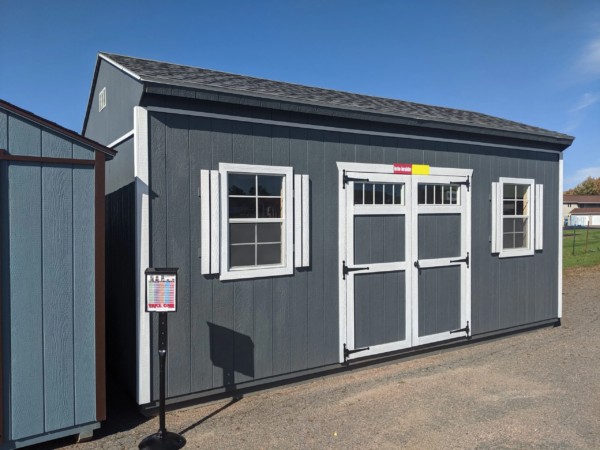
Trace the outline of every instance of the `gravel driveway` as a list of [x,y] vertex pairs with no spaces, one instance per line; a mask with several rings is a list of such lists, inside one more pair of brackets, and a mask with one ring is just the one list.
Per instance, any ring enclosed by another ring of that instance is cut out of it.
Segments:
[[[253,449],[268,448],[407,448],[411,449],[494,448],[573,448],[600,449],[600,265],[592,268],[578,268],[565,271],[564,285],[563,326],[418,359],[342,375],[248,397],[234,403],[223,403],[167,414],[168,429],[184,434],[188,442],[187,448]],[[124,397],[109,404],[109,419],[91,442],[74,447],[73,437],[31,448],[134,449],[142,438],[156,431],[158,419],[147,419],[138,414],[130,400]]]

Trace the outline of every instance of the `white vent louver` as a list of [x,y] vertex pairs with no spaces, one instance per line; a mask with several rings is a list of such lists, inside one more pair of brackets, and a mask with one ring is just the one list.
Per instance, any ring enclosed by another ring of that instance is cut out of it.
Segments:
[[99,111],[102,111],[106,106],[106,88],[103,88],[99,95]]

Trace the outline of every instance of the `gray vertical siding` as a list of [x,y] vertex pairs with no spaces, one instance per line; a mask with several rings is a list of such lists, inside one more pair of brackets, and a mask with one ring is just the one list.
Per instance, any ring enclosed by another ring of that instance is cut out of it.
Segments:
[[384,263],[393,262],[400,262],[405,261],[405,215],[356,215],[354,229],[354,264],[361,264]]
[[461,256],[461,214],[419,214],[418,219],[418,259],[430,259],[454,257]]
[[[3,162],[1,166],[2,186],[2,282],[3,336],[4,422],[7,440],[16,440],[95,421],[96,409],[95,363],[94,196],[94,167],[88,166],[9,162]],[[15,155],[92,159],[95,155],[92,150],[24,119],[0,110],[0,146]]]
[[419,270],[418,279],[418,328],[420,337],[449,331],[460,328],[461,297],[460,286],[460,266],[449,266],[445,267],[423,269]]
[[[177,264],[187,293],[180,300],[181,310],[169,320],[178,328],[169,335],[169,346],[178,353],[169,362],[169,396],[181,395],[318,367],[336,362],[340,344],[338,328],[338,274],[337,161],[392,164],[398,162],[474,169],[472,192],[472,331],[478,334],[556,317],[558,247],[558,155],[490,148],[471,144],[455,144],[302,129],[291,127],[261,125],[213,119],[150,113],[151,201],[151,265]],[[198,254],[200,230],[199,169],[217,169],[219,162],[228,162],[292,166],[295,173],[309,174],[311,185],[311,267],[295,270],[293,276],[222,282],[216,276],[200,276]],[[490,253],[491,209],[489,198],[492,183],[501,176],[527,177],[545,185],[544,250],[528,258],[499,259]],[[459,255],[460,239],[454,240],[451,224],[439,231],[451,233],[430,251]],[[260,117],[259,110],[237,105],[222,105],[223,112]],[[310,116],[279,111],[273,119],[300,122],[311,120]],[[382,261],[391,249],[382,246]],[[157,358],[152,350],[153,368]]]

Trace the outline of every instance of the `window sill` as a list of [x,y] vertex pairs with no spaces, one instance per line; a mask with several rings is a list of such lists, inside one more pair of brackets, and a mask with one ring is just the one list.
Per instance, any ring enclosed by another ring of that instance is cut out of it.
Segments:
[[293,267],[291,266],[282,266],[247,269],[243,269],[223,270],[219,278],[219,279],[224,281],[228,280],[251,279],[267,277],[272,277],[289,275],[293,275]]
[[532,247],[531,249],[513,250],[502,250],[498,255],[499,258],[507,258],[516,257],[531,256],[535,254],[535,251]]

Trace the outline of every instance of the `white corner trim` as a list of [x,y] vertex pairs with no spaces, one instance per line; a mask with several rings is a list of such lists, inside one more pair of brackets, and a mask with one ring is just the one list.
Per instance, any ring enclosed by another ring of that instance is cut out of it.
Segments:
[[559,159],[559,182],[558,203],[559,201],[558,210],[559,229],[558,238],[558,318],[562,318],[562,309],[563,297],[562,293],[563,289],[563,272],[562,268],[563,260],[563,227],[564,221],[562,215],[563,187],[563,154],[560,152]]
[[247,117],[219,114],[168,108],[151,106],[147,108],[150,111],[184,115],[219,119],[279,126],[320,130],[365,135],[370,135],[405,138],[424,141],[431,141],[464,144],[505,149],[513,149],[538,152],[551,153],[561,153],[557,150],[549,150],[525,147],[486,143],[475,141],[470,141],[423,136],[408,134],[381,132],[333,127],[272,120],[251,118]]
[[128,139],[130,137],[134,135],[135,129],[132,130],[119,138],[108,145],[107,146],[108,148],[112,148],[117,145]]
[[145,108],[137,106],[134,109],[134,163],[135,185],[135,228],[136,264],[136,290],[137,360],[137,383],[136,400],[139,405],[151,402],[150,390],[151,386],[150,372],[150,321],[149,314],[145,310],[145,271],[149,266],[149,178],[148,114]]
[[[294,269],[294,234],[294,207],[293,196],[294,186],[293,167],[240,164],[219,163],[221,205],[220,226],[220,242],[221,256],[220,261],[221,267],[219,279],[224,280],[242,279],[278,276],[292,274]],[[227,185],[229,172],[259,174],[285,175],[285,184],[283,197],[284,209],[284,225],[282,240],[284,251],[283,259],[285,263],[281,265],[270,267],[261,267],[245,269],[238,269],[230,270],[229,265],[229,226],[228,193]]]

